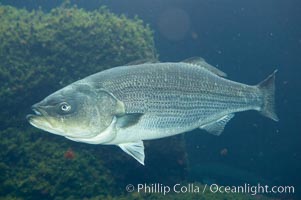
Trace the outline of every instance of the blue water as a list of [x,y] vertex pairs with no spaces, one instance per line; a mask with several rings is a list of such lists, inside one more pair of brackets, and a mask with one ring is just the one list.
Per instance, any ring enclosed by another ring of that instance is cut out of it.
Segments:
[[[185,135],[187,153],[190,167],[194,169],[184,174],[179,174],[183,180],[203,182],[217,182],[233,185],[249,181],[251,177],[259,177],[270,184],[279,185],[294,185],[296,194],[289,196],[289,198],[301,199],[301,124],[301,111],[300,107],[301,99],[301,4],[299,0],[259,0],[249,1],[231,0],[227,1],[211,0],[165,0],[143,1],[139,0],[125,1],[110,0],[96,1],[89,1],[79,0],[74,2],[80,7],[90,10],[97,8],[101,5],[106,5],[113,13],[124,14],[130,18],[137,15],[154,30],[155,43],[160,61],[180,61],[193,56],[202,56],[210,63],[227,73],[230,79],[249,84],[256,84],[262,80],[274,70],[278,69],[276,84],[276,108],[280,121],[276,123],[255,112],[238,113],[234,119],[230,121],[222,135],[217,137],[200,130],[195,130]],[[35,2],[37,1],[2,1],[2,3],[34,10],[41,5],[43,10],[48,10],[59,5],[62,1]],[[152,170],[147,167],[137,172],[140,178],[134,175],[129,175],[129,180],[136,182],[148,180],[155,183],[157,178],[144,175]],[[157,158],[162,166],[169,161],[166,157]]]

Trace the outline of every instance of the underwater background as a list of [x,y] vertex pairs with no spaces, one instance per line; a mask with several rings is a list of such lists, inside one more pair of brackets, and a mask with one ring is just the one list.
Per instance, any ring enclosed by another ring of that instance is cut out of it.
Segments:
[[[0,183],[0,199],[197,199],[301,199],[301,78],[301,2],[297,0],[258,0],[250,1],[228,0],[151,0],[112,0],[36,1],[30,0],[22,1],[2,0],[0,6]],[[281,121],[276,123],[252,111],[239,113],[229,122],[221,136],[217,137],[198,129],[178,136],[145,142],[146,152],[146,166],[142,166],[124,153],[118,147],[76,143],[31,127],[25,119],[32,105],[51,93],[74,81],[104,69],[125,64],[135,60],[157,58],[161,61],[180,61],[193,56],[199,56],[228,74],[229,79],[248,84],[257,84],[275,69],[279,70],[276,76],[276,111]],[[246,195],[242,194],[198,193],[171,194],[127,192],[125,188],[129,184],[136,185],[140,183],[153,184],[158,183],[171,186],[177,183],[184,185],[192,183],[201,187],[205,184],[240,185],[246,183],[256,186],[258,182],[272,186],[294,186],[294,193]]]

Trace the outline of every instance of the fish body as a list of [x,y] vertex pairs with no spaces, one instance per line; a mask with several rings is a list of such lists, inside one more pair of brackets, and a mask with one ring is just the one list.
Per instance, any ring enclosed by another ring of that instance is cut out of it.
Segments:
[[95,144],[110,144],[117,145],[144,165],[144,149],[142,141],[166,137],[190,131],[198,127],[216,135],[221,134],[227,122],[233,117],[234,113],[249,110],[256,110],[275,121],[279,120],[274,111],[274,88],[275,72],[260,84],[252,86],[232,81],[224,78],[225,74],[200,58],[194,58],[183,62],[173,63],[148,63],[131,66],[125,66],[117,67],[94,74],[76,82],[52,94],[32,107],[37,115],[29,115],[28,119],[31,124],[46,131],[63,136],[74,141]]

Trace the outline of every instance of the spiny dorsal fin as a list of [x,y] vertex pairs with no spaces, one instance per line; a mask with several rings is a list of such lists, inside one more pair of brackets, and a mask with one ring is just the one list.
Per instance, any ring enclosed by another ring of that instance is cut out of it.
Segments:
[[180,62],[182,62],[192,64],[202,67],[215,74],[222,77],[227,77],[227,74],[213,66],[209,64],[205,61],[206,60],[200,57],[192,57],[187,59],[186,59]]
[[152,63],[156,63],[160,62],[156,59],[154,58],[152,59],[141,59],[132,61],[126,64],[125,66],[137,65],[141,64]]
[[224,128],[229,121],[234,117],[234,114],[231,113],[231,114],[226,115],[217,120],[207,124],[203,125],[198,128],[203,129],[212,134],[218,136],[223,132]]

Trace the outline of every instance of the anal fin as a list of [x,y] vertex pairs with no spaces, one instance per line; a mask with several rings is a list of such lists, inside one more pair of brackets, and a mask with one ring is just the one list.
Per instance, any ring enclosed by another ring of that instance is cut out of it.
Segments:
[[144,146],[143,141],[139,141],[137,142],[128,143],[118,144],[118,145],[122,150],[134,158],[140,163],[143,165],[144,165],[145,154],[144,153]]
[[232,113],[229,114],[224,116],[217,120],[201,126],[198,128],[203,129],[212,134],[219,136],[223,131],[226,125],[234,116],[234,114]]

